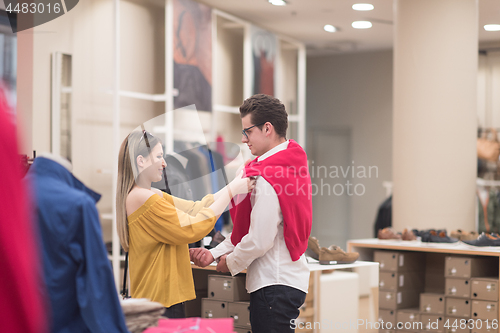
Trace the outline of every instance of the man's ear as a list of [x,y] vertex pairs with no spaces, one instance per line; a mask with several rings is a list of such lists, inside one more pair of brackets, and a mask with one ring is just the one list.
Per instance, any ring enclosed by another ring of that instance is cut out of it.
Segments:
[[267,136],[271,135],[271,134],[273,131],[273,125],[271,123],[267,123],[264,125],[265,135]]

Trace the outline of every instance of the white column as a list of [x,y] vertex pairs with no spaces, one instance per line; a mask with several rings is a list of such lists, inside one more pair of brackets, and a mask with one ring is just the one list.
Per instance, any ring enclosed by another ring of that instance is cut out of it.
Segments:
[[476,113],[478,54],[478,8],[476,0],[421,0],[415,1],[395,0],[394,67],[393,163],[394,196],[393,201],[393,226],[398,230],[408,227],[419,228],[437,228],[474,230],[475,224],[476,131],[477,125]]

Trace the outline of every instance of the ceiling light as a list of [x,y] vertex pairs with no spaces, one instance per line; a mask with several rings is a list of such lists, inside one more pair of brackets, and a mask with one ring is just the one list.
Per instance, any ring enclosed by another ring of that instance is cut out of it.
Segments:
[[484,29],[487,31],[500,31],[500,24],[486,24],[488,25],[484,25]]
[[276,6],[285,6],[287,4],[285,0],[268,0],[269,2],[270,3]]
[[355,21],[352,23],[352,27],[356,29],[367,29],[372,27],[372,23],[369,21]]
[[330,24],[324,26],[324,28],[325,31],[332,33],[337,31],[337,28],[332,25],[328,25]]
[[372,4],[362,3],[357,3],[359,4],[354,4],[352,7],[353,10],[362,11],[369,11],[374,9],[374,6]]

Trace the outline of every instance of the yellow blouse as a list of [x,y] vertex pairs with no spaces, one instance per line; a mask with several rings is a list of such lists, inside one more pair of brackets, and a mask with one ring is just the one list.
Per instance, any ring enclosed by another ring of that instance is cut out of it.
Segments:
[[128,217],[129,235],[130,281],[132,298],[146,298],[162,304],[166,307],[196,298],[188,248],[188,244],[198,241],[210,232],[215,225],[216,217],[213,211],[208,207],[214,202],[213,195],[207,195],[200,201],[194,202],[173,197],[165,193],[163,198],[156,194],[152,195],[143,205]]

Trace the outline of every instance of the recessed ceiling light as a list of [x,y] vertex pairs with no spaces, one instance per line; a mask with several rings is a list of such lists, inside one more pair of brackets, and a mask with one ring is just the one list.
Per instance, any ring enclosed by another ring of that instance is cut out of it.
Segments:
[[287,5],[287,2],[284,0],[268,0],[268,2],[276,6],[283,6]]
[[325,31],[330,32],[332,33],[337,31],[337,28],[335,26],[331,25],[327,24],[329,25],[325,25],[324,28]]
[[372,23],[369,21],[355,21],[352,23],[352,27],[356,29],[367,29],[372,27]]
[[353,10],[362,11],[369,11],[374,9],[374,6],[372,4],[364,3],[357,3],[359,4],[354,4],[352,7]]
[[487,31],[500,31],[500,24],[486,24],[488,25],[484,25],[484,29]]

